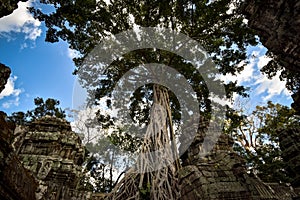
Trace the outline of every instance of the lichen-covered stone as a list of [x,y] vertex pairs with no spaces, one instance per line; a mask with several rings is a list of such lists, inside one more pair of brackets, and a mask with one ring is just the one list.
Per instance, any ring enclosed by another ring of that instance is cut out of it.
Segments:
[[[273,189],[271,186],[264,183],[253,175],[249,175],[246,171],[243,160],[233,151],[232,147],[233,141],[228,135],[224,134],[220,135],[215,145],[213,144],[215,139],[209,129],[202,128],[196,136],[193,143],[185,153],[185,156],[183,160],[183,166],[178,172],[181,195],[182,200],[198,199],[209,200],[227,200],[238,199],[242,200],[259,199],[274,199],[278,200],[285,199],[290,200],[297,195],[287,187],[281,187],[282,189],[280,193]],[[205,139],[213,141],[209,144],[214,145],[212,150],[203,154],[203,149],[202,144]],[[273,184],[272,186],[276,187],[280,184]]]
[[[81,143],[79,136],[72,131],[69,123],[65,120],[47,116],[35,121],[26,126],[18,126],[15,130],[15,127],[8,124],[0,113],[1,136],[0,139],[1,144],[0,149],[0,200],[18,200],[22,199],[35,200],[102,200],[107,199],[107,194],[95,194],[87,191],[77,190],[79,182],[79,178],[83,175],[81,166],[83,162],[85,154],[85,150]],[[12,146],[10,145],[13,134],[15,139]]]
[[35,200],[35,192],[37,188],[38,184],[36,180],[28,170],[23,167],[17,156],[13,150],[10,145],[11,136],[13,135],[14,126],[13,126],[5,121],[5,117],[4,113],[0,113],[0,157],[0,200],[17,200],[22,199]]
[[85,150],[78,135],[76,133],[72,132],[70,124],[65,120],[53,117],[47,116],[33,122],[27,127],[16,129],[16,136],[14,144],[14,147],[20,159],[26,168],[32,171],[32,172],[38,179],[52,184],[65,185],[72,189],[76,188],[81,174],[81,165],[84,159]]

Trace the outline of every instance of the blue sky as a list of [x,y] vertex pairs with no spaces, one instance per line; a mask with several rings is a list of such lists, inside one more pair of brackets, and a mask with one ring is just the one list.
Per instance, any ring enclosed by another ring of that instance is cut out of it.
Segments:
[[[69,109],[72,105],[72,94],[74,81],[76,77],[72,74],[74,67],[68,46],[65,42],[53,43],[45,43],[45,30],[42,24],[33,19],[32,17],[24,7],[28,6],[29,2],[25,3],[19,3],[19,9],[9,16],[5,18],[0,19],[0,62],[8,66],[12,69],[12,73],[5,90],[0,94],[0,109],[8,113],[19,111],[24,111],[34,108],[33,101],[34,97],[53,98],[58,99],[61,103],[61,107]],[[20,14],[20,11],[28,13],[28,15]],[[36,32],[36,34],[31,33]]]
[[[8,66],[12,69],[12,73],[4,91],[0,95],[0,109],[8,113],[19,111],[24,111],[34,108],[33,101],[34,97],[53,98],[58,99],[61,103],[61,108],[72,108],[73,88],[74,82],[76,78],[72,73],[75,67],[71,59],[73,52],[68,49],[68,45],[64,42],[61,42],[53,44],[45,42],[45,29],[42,23],[34,19],[28,11],[26,7],[31,5],[31,1],[18,3],[19,7],[10,15],[0,19],[0,62]],[[241,84],[251,87],[250,99],[246,100],[250,108],[258,104],[263,104],[269,100],[290,106],[291,100],[290,95],[284,86],[284,82],[279,81],[278,77],[272,80],[269,80],[259,72],[259,69],[268,62],[269,58],[264,56],[266,50],[262,45],[249,48],[248,53],[254,56],[243,72],[238,77],[226,76],[223,80],[236,80]]]

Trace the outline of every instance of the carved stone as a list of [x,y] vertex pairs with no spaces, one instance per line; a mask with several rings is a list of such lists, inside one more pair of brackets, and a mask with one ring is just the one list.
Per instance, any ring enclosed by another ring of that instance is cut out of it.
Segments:
[[35,200],[35,193],[38,186],[38,183],[34,177],[29,170],[25,169],[10,145],[11,139],[13,135],[14,126],[11,124],[6,122],[5,119],[6,115],[1,112],[0,115],[0,160],[0,200],[15,200],[22,199]]
[[276,55],[279,56],[282,63],[286,68],[299,73],[300,71],[300,45],[300,1],[296,0],[246,0],[244,3],[243,12],[246,16],[249,21],[249,26],[254,29],[255,29],[261,40],[264,46],[265,46]]
[[[82,171],[81,165],[83,162],[85,154],[85,150],[78,135],[76,133],[72,132],[70,124],[65,120],[53,117],[47,116],[30,123],[28,127],[16,129],[15,134],[16,136],[14,146],[18,155],[24,166],[32,172],[38,180],[42,181],[42,185],[46,186],[48,191],[50,189],[60,190],[58,192],[64,187],[64,191],[76,189],[79,179],[82,174],[81,169]],[[56,187],[49,187],[51,185],[56,185]],[[52,199],[48,196],[47,198]]]
[[[185,154],[186,157],[183,161],[183,165],[178,174],[179,174],[181,197],[182,200],[196,199],[211,200],[225,200],[238,199],[242,200],[257,199],[269,199],[276,200],[287,199],[291,200],[297,196],[290,188],[277,184],[264,184],[259,178],[252,174],[248,174],[244,165],[244,161],[233,151],[232,146],[233,142],[229,135],[221,134],[215,145],[215,138],[209,130],[203,128],[196,136],[193,143]],[[205,138],[212,141],[206,143],[214,146],[212,150],[203,154],[203,143]],[[277,187],[277,190],[272,189]]]

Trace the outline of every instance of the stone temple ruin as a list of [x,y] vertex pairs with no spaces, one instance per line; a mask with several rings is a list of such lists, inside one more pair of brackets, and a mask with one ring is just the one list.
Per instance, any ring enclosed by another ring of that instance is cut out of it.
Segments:
[[[90,199],[111,199],[109,194],[94,194],[90,192],[77,190],[80,176],[82,176],[81,167],[85,155],[85,151],[77,134],[71,131],[70,124],[64,120],[51,117],[45,117],[38,120],[25,127],[15,127],[5,121],[2,114],[0,121],[1,127],[5,127],[1,131],[0,172],[0,199],[14,200],[19,199]],[[281,132],[284,135],[289,135],[289,137],[283,137],[282,143],[283,147],[288,147],[285,154],[288,162],[292,163],[291,169],[295,174],[295,183],[292,185],[296,188],[291,188],[277,184],[270,184],[264,183],[253,175],[247,173],[242,160],[237,154],[233,152],[232,146],[233,142],[228,135],[222,134],[214,148],[209,154],[204,157],[199,156],[200,147],[206,131],[199,132],[193,143],[184,156],[182,168],[178,172],[180,195],[180,199],[186,200],[191,199],[248,199],[294,199],[299,198],[299,147],[298,149],[299,141],[295,141],[294,137],[299,138],[299,130],[289,130]],[[12,137],[13,133],[15,138],[12,146],[9,141]]]
[[[31,123],[28,127],[20,128],[15,129],[15,142],[13,145],[16,153],[26,169],[30,170],[37,179],[38,179],[39,183],[37,199],[51,199],[58,196],[63,199],[70,199],[70,193],[72,193],[76,187],[82,174],[81,169],[81,164],[83,163],[85,151],[78,135],[71,131],[71,125],[64,120],[50,117],[45,117]],[[73,195],[84,200],[83,194],[73,193]]]
[[277,184],[264,183],[259,178],[252,174],[248,174],[244,165],[244,161],[232,149],[233,141],[227,134],[221,134],[217,143],[209,154],[203,157],[199,155],[200,147],[204,140],[205,135],[210,133],[206,131],[201,132],[197,135],[193,143],[187,152],[186,159],[183,160],[183,166],[179,173],[182,199],[216,199],[214,200],[223,199],[243,199],[292,199],[298,196],[293,189]]
[[[32,123],[28,126],[24,127],[17,127],[14,132],[7,126],[6,133],[1,131],[1,138],[6,140],[0,142],[5,144],[6,148],[1,148],[1,168],[0,199],[70,199],[75,196],[78,199],[87,199],[88,193],[81,193],[75,189],[82,174],[81,169],[81,165],[83,161],[85,152],[78,135],[71,131],[70,124],[63,120],[56,118],[46,117]],[[13,136],[14,133],[14,139],[13,146],[9,145],[9,138]],[[3,116],[1,116],[1,125],[5,123]],[[12,184],[6,187],[8,183]]]
[[[85,157],[85,150],[78,135],[71,131],[70,125],[67,121],[50,117],[40,119],[24,127],[17,127],[13,124],[6,121],[4,113],[0,112],[0,200],[46,200],[50,199],[75,200],[89,199],[93,200],[112,199],[110,194],[96,194],[78,189],[79,179],[83,175],[81,165]],[[242,159],[232,149],[233,140],[227,135],[221,135],[213,150],[204,157],[199,155],[204,137],[209,133],[202,127],[192,144],[182,157],[182,166],[178,172],[180,197],[177,199],[188,200],[194,199],[229,200],[237,199],[246,200],[280,200],[284,199],[291,200],[300,200],[300,130],[295,128],[279,130],[280,146],[283,152],[282,157],[288,165],[287,171],[294,177],[290,187],[276,183],[265,183],[254,175],[247,173]],[[300,2],[295,0],[288,1],[282,0],[270,0],[264,1],[246,0],[244,13],[249,20],[249,26],[257,30],[262,39],[263,44],[280,56],[285,67],[289,67],[296,72],[299,72],[299,24],[299,14]],[[10,74],[10,69],[4,65],[0,64],[0,91],[2,91]],[[299,96],[294,96],[295,107],[299,107]]]
[[[13,124],[6,122],[4,113],[1,113],[0,118],[1,129],[0,134],[0,199],[7,200],[17,200],[21,199],[38,200],[58,199],[67,200],[71,199],[76,200],[89,199],[93,200],[102,199],[112,199],[111,194],[98,194],[80,190],[78,189],[80,177],[83,176],[81,166],[85,157],[85,149],[82,145],[79,136],[71,130],[70,124],[64,120],[52,117],[45,117],[35,121],[26,126],[21,127],[17,127]],[[281,130],[281,147],[283,150],[283,157],[290,166],[289,170],[295,177],[292,187],[276,184],[264,183],[253,175],[247,173],[242,160],[237,154],[233,152],[232,146],[233,142],[228,135],[222,134],[211,152],[205,156],[199,156],[204,137],[210,134],[206,129],[204,124],[191,145],[182,157],[182,166],[178,171],[178,177],[180,196],[178,199],[188,200],[189,199],[216,199],[226,200],[233,199],[281,199],[300,199],[300,186],[299,137],[300,130],[296,129]],[[1,70],[7,72],[7,70]]]

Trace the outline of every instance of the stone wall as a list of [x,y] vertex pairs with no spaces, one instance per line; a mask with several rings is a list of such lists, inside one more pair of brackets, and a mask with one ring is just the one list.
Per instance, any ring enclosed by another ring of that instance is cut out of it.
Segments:
[[[249,26],[256,31],[263,45],[269,50],[277,56],[277,60],[287,69],[295,74],[295,78],[300,76],[300,13],[300,0],[245,0],[242,7],[241,12],[246,15],[246,17],[249,21]],[[300,88],[292,96],[294,103],[291,105],[297,112],[300,116]]]
[[27,127],[20,127],[15,130],[15,141],[13,144],[18,155],[24,166],[31,171],[39,182],[38,190],[36,193],[36,199],[47,200],[55,199],[64,200],[103,200],[106,198],[106,194],[97,194],[90,192],[81,190],[77,190],[80,178],[83,176],[82,169],[82,165],[85,158],[85,149],[81,142],[79,135],[72,131],[71,128],[70,123],[63,119],[47,116],[30,123]]
[[290,173],[290,177],[293,177],[292,185],[295,187],[300,189],[300,128],[298,127],[299,128],[293,127],[295,128],[289,128],[281,130],[278,130],[280,142],[280,147],[282,151],[282,156],[284,160],[287,164],[288,166],[286,170]]
[[5,119],[6,115],[4,113],[0,113],[0,147],[0,200],[17,200],[22,199],[35,200],[35,194],[38,184],[36,180],[30,172],[26,169],[25,169],[15,153],[11,147],[10,143],[13,135],[14,125],[6,122]]
[[[26,127],[16,129],[14,147],[18,155],[12,158],[7,164],[6,171],[1,174],[8,178],[1,178],[0,187],[1,199],[16,200],[26,195],[26,199],[43,199],[80,200],[85,199],[98,200],[109,199],[109,195],[103,194],[94,194],[84,191],[78,191],[76,188],[81,170],[80,166],[84,158],[84,150],[80,142],[80,137],[70,130],[70,124],[63,120],[51,117],[46,117],[37,121]],[[237,154],[233,152],[232,146],[233,142],[228,135],[222,134],[217,138],[217,142],[212,151],[204,154],[202,145],[204,138],[208,139],[207,144],[213,144],[214,134],[204,129],[195,136],[194,141],[185,154],[187,156],[183,160],[183,165],[178,174],[181,195],[180,199],[185,200],[191,199],[216,200],[226,200],[239,199],[243,200],[254,199],[263,199],[290,200],[297,197],[296,192],[287,187],[277,184],[265,184],[254,175],[247,173],[243,161]],[[11,149],[7,142],[7,146],[1,146],[1,151]],[[19,159],[20,159],[28,171],[21,165]],[[10,187],[4,189],[3,184]],[[11,193],[18,196],[9,196]],[[13,129],[9,129],[11,135]],[[3,138],[12,138],[10,137],[0,137]],[[0,169],[3,169],[1,164]]]
[[[221,134],[217,141],[217,142],[212,151],[203,154],[205,148],[202,146],[205,137],[208,139],[207,144],[214,145],[215,134],[203,129],[196,136],[193,143],[185,154],[186,158],[183,161],[183,167],[180,169],[179,174],[181,197],[182,200],[198,199],[209,200],[227,200],[238,199],[242,200],[255,199],[265,199],[290,200],[297,196],[290,188],[277,184],[269,185],[262,182],[259,178],[252,174],[248,174],[244,165],[244,161],[233,151],[232,146],[233,142],[229,136],[224,134]],[[275,190],[272,188],[281,188],[281,190]]]
[[5,116],[2,112],[0,115],[0,123],[1,127],[0,132],[0,200],[18,200],[22,199],[31,200],[102,200],[106,199],[106,194],[95,194],[87,191],[77,190],[79,180],[83,175],[81,166],[84,160],[85,154],[85,149],[82,145],[79,136],[71,130],[70,123],[65,120],[47,116],[33,122],[26,126],[18,126],[18,127],[5,121]]
[[24,127],[17,127],[15,131],[15,139],[13,145],[19,158],[23,164],[36,178],[39,182],[39,190],[37,193],[37,199],[91,199],[91,193],[76,190],[79,180],[82,175],[82,165],[85,155],[85,150],[78,135],[71,130],[71,126],[66,120],[48,116],[46,116],[35,121]]
[[[22,199],[35,200],[35,192],[37,188],[38,184],[36,180],[28,170],[23,167],[17,156],[10,145],[13,137],[13,132],[16,125],[6,122],[6,114],[0,111],[0,199],[6,200],[16,200]],[[10,69],[6,66],[0,63],[0,93],[4,88],[10,75]]]
[[85,151],[81,143],[79,136],[73,132],[71,130],[70,124],[65,121],[65,120],[52,117],[44,117],[30,124],[29,127],[20,128],[16,129],[15,133],[16,137],[14,145],[16,151],[25,167],[29,169],[41,180],[54,182],[58,184],[64,184],[68,185],[72,188],[76,187],[81,171],[81,164],[83,163]]
[[254,29],[255,29],[261,40],[264,46],[266,47],[276,55],[280,57],[280,60],[285,67],[291,70],[300,73],[300,45],[300,1],[296,0],[245,0],[243,11],[249,21],[249,26]]

